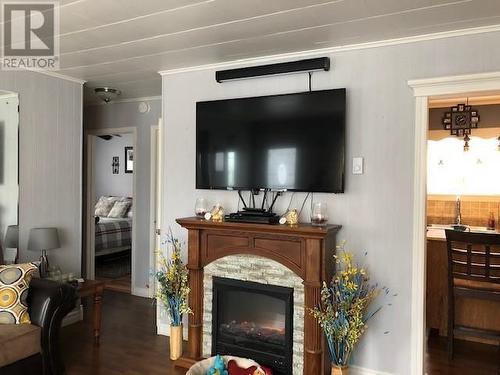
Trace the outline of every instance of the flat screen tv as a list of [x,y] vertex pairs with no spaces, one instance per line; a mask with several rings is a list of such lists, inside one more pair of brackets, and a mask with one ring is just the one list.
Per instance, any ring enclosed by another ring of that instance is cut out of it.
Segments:
[[201,102],[197,102],[196,123],[196,189],[229,189],[240,190],[263,189],[314,192],[342,193],[344,189],[345,159],[345,125],[346,89],[335,89],[300,93]]

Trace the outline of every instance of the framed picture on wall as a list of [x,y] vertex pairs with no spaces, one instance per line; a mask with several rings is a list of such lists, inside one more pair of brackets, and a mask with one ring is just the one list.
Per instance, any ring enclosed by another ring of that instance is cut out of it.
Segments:
[[133,166],[134,162],[133,151],[133,147],[131,146],[127,146],[129,147],[125,147],[125,173],[133,173]]
[[113,158],[112,156],[112,173],[115,174],[119,174],[119,158],[118,156],[114,156]]

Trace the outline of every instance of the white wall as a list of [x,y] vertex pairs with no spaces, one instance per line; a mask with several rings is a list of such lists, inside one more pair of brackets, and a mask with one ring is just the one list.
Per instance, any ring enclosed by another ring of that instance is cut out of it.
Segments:
[[[132,197],[133,191],[133,173],[125,173],[125,154],[124,147],[133,146],[133,134],[122,134],[121,137],[114,136],[109,140],[105,140],[99,137],[95,137],[95,182],[96,202],[99,197],[108,195],[115,196],[125,196]],[[119,158],[119,174],[112,174],[112,160],[115,156]]]
[[[161,101],[158,99],[146,101],[150,106],[150,111],[142,114],[138,111],[139,102],[119,102],[102,105],[94,105],[86,106],[84,110],[84,129],[100,129],[124,127],[137,127],[137,148],[134,152],[134,171],[137,179],[136,206],[134,221],[136,225],[136,242],[137,246],[134,263],[136,293],[147,295],[147,288],[149,284],[149,277],[151,270],[149,253],[152,234],[150,228],[150,160],[151,126],[158,125],[161,114]],[[120,157],[120,169],[124,162],[121,152]]]
[[0,243],[3,243],[7,226],[18,224],[18,197],[19,193],[18,176],[18,139],[19,129],[18,106],[19,101],[16,94],[0,95]]
[[0,71],[0,89],[18,93],[20,106],[19,207],[20,242],[20,260],[37,260],[40,254],[26,250],[30,228],[37,227],[53,226],[59,229],[61,248],[50,252],[49,259],[53,265],[59,265],[64,272],[71,272],[78,276],[81,271],[82,230],[81,215],[82,177],[82,84],[33,72],[21,71]]
[[[332,54],[332,71],[313,74],[313,89],[347,88],[347,171],[345,195],[316,194],[316,199],[328,202],[330,222],[343,225],[338,240],[347,239],[347,247],[362,257],[368,252],[363,261],[369,269],[373,281],[390,288],[391,292],[397,294],[390,306],[385,306],[371,324],[354,357],[354,363],[363,367],[400,374],[410,374],[410,327],[411,269],[414,131],[415,100],[406,82],[411,79],[493,71],[498,71],[500,66],[500,32],[357,50],[348,50]],[[209,191],[196,191],[195,185],[195,105],[197,101],[306,91],[308,86],[307,74],[261,78],[217,84],[215,80],[213,68],[163,76],[164,160],[163,181],[163,231],[171,226],[175,234],[185,239],[187,233],[174,222],[177,217],[192,216],[196,197],[204,196],[214,203],[218,201],[229,211],[236,210],[237,196],[235,192]],[[352,156],[365,156],[365,175],[350,174]],[[288,203],[289,195],[279,202],[278,211],[283,210]],[[297,202],[293,206],[298,207],[303,194],[297,194]],[[308,212],[301,219],[307,220]]]

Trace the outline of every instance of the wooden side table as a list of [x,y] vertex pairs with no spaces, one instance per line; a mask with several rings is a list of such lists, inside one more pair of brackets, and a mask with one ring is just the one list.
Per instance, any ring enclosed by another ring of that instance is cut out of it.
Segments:
[[94,344],[99,345],[100,340],[101,318],[101,310],[103,295],[104,287],[105,283],[101,281],[91,280],[86,280],[82,283],[79,283],[77,289],[77,293],[80,298],[87,297],[93,297],[93,302],[94,308],[93,312]]

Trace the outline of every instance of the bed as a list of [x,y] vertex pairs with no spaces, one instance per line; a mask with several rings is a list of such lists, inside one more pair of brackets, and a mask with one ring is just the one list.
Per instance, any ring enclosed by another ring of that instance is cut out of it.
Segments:
[[96,225],[95,232],[95,255],[96,257],[118,253],[129,250],[131,249],[132,227],[132,218],[115,218],[99,217],[99,221]]

